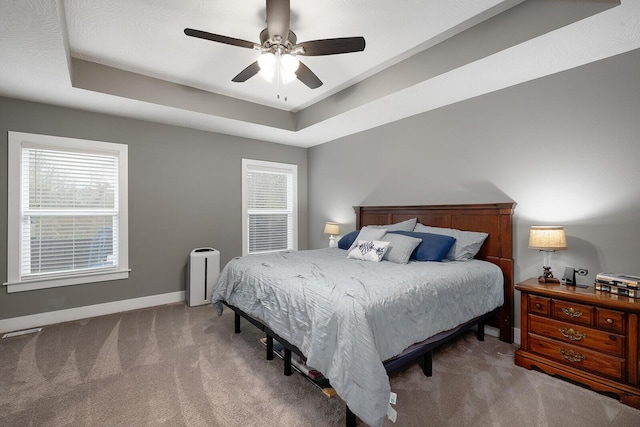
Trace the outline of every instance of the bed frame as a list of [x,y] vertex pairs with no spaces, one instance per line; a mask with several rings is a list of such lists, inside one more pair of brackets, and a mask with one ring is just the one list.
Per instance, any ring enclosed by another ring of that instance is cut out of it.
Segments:
[[[386,225],[414,218],[420,223],[431,226],[453,228],[461,230],[485,232],[489,234],[476,258],[496,264],[502,270],[504,277],[504,304],[493,311],[472,320],[449,331],[445,331],[407,349],[400,355],[383,363],[387,372],[392,372],[421,357],[423,373],[430,377],[432,373],[432,358],[433,350],[450,340],[473,327],[477,327],[477,339],[484,340],[484,324],[499,328],[499,339],[505,342],[513,343],[513,303],[514,299],[513,276],[512,233],[512,217],[515,203],[495,203],[487,204],[405,206],[355,206],[356,222],[356,229],[369,225]],[[276,339],[284,348],[284,375],[292,375],[291,359],[292,353],[305,357],[298,348],[280,337],[266,325],[248,315],[236,307],[225,304],[235,312],[235,333],[240,333],[240,323],[242,317],[266,333],[266,353],[268,361],[273,359],[273,340]],[[346,427],[356,427],[356,415],[347,408]]]

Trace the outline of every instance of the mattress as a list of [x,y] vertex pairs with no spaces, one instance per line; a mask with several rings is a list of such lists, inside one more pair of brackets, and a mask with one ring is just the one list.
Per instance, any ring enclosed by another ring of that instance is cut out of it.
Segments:
[[390,388],[383,362],[401,353],[405,348],[491,311],[503,304],[503,274],[498,267],[488,262],[476,260],[447,262],[413,262],[398,264],[386,261],[376,262],[348,259],[345,251],[337,248],[278,253],[235,258],[228,263],[220,274],[212,295],[212,303],[220,315],[225,301],[265,324],[278,335],[297,347],[304,353],[309,363],[330,379],[332,386],[355,414],[370,426],[381,426],[387,412]]

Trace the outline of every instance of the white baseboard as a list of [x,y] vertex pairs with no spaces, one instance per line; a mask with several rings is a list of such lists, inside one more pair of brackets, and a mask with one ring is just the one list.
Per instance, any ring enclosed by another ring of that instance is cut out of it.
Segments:
[[30,315],[0,320],[0,333],[8,332],[37,327],[98,316],[144,308],[185,301],[185,291],[180,291],[169,293],[137,298],[112,302],[74,308]]
[[499,338],[500,335],[499,334],[500,330],[497,328],[491,326],[485,325],[485,334],[494,337]]
[[[490,336],[499,338],[499,334],[500,330],[497,328],[490,326],[485,326],[485,334],[489,335]],[[521,343],[521,336],[520,334],[521,332],[519,328],[514,328],[514,344],[520,345]]]

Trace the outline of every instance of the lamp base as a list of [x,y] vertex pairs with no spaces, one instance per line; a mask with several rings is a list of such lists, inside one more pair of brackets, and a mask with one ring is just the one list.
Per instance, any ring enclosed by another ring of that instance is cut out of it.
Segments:
[[538,277],[539,284],[540,283],[551,283],[560,284],[560,280],[556,278],[554,278],[553,274],[552,274],[550,266],[543,266],[543,275]]

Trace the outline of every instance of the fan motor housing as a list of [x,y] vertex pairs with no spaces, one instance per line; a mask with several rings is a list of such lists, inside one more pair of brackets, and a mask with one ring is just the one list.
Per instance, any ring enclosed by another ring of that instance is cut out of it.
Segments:
[[261,31],[260,36],[260,41],[263,48],[269,48],[274,45],[279,44],[287,50],[291,50],[297,42],[297,36],[293,31],[289,31],[288,38],[284,43],[282,42],[279,43],[274,40],[270,39],[267,27]]

